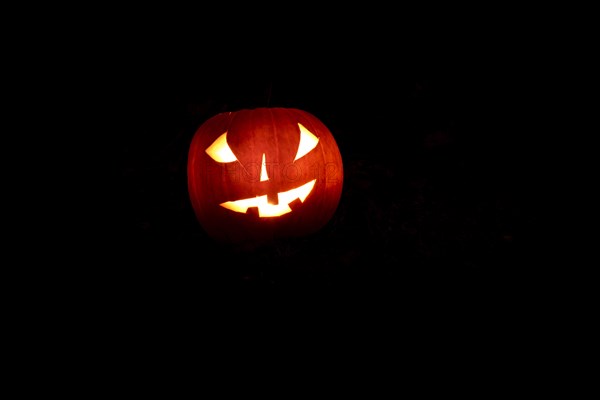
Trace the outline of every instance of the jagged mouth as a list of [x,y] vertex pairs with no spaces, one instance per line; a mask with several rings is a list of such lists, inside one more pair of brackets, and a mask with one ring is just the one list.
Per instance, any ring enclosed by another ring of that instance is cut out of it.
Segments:
[[290,204],[298,199],[303,203],[312,190],[317,180],[315,179],[299,187],[283,192],[277,194],[278,200],[277,204],[270,204],[266,195],[226,202],[219,204],[225,208],[240,213],[246,213],[251,208],[257,208],[259,217],[277,217],[291,212]]

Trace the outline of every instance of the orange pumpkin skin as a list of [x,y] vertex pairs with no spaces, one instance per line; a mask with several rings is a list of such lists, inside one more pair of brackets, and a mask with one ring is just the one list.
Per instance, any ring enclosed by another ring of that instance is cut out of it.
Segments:
[[[317,232],[331,219],[339,204],[343,183],[343,163],[337,144],[331,132],[320,120],[310,113],[299,109],[278,107],[270,108],[265,107],[221,113],[210,118],[199,126],[192,139],[188,155],[188,188],[192,207],[199,222],[208,235],[220,242],[234,244],[260,244],[280,238],[305,236]],[[302,194],[297,194],[296,188],[303,188]],[[225,149],[218,146],[226,143]]]

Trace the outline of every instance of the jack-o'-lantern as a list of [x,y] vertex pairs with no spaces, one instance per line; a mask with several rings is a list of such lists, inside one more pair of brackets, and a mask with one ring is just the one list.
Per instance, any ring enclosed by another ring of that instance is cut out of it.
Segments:
[[201,124],[193,136],[188,153],[188,188],[192,207],[199,222],[209,236],[223,243],[264,243],[274,239],[309,235],[318,231],[332,218],[339,204],[343,182],[343,167],[341,155],[332,133],[319,119],[309,112],[293,108],[273,107],[264,107],[217,114]]

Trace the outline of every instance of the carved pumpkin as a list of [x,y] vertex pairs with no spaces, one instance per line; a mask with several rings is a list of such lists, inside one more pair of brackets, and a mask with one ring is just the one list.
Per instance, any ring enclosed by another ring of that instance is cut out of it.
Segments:
[[305,111],[292,108],[269,108],[265,107],[221,113],[210,118],[199,127],[192,138],[188,156],[188,188],[191,201],[197,219],[208,235],[221,242],[230,243],[262,243],[278,238],[305,236],[316,232],[330,220],[338,206],[341,195],[343,182],[343,165],[339,149],[329,129],[315,116]]

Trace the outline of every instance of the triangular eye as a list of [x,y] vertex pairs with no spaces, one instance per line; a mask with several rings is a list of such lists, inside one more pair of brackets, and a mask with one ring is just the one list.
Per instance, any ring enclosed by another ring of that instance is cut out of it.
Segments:
[[315,148],[318,144],[319,138],[306,129],[302,124],[298,123],[300,130],[300,141],[297,153],[295,157],[294,161],[302,157]]
[[205,150],[208,155],[216,161],[223,163],[237,161],[237,157],[233,153],[226,141],[226,137],[227,131],[221,135]]

